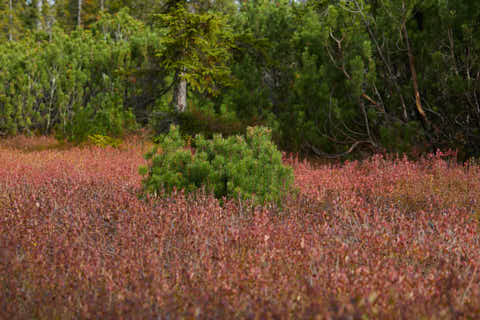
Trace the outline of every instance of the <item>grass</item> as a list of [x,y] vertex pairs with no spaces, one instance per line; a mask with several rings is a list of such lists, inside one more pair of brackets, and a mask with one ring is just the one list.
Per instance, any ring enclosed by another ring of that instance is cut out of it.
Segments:
[[251,319],[414,319],[472,319],[480,316],[480,199],[480,167],[474,164],[467,166],[452,164],[441,153],[413,162],[404,158],[386,159],[379,155],[361,162],[316,166],[292,158],[284,160],[294,167],[299,197],[285,199],[285,211],[279,212],[272,208],[256,208],[250,212],[232,201],[222,206],[211,196],[203,194],[193,198],[186,197],[180,192],[159,202],[140,200],[137,196],[140,186],[138,167],[144,163],[142,156],[149,147],[138,140],[130,139],[120,149],[70,146],[61,149],[51,138],[20,138],[0,142],[0,296],[0,319],[123,319],[205,319],[228,318]]

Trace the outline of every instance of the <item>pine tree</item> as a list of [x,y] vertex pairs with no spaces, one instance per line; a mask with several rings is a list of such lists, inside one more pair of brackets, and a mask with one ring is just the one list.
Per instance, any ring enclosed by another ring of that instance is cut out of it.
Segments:
[[165,49],[159,55],[169,71],[174,72],[174,88],[172,104],[177,112],[185,112],[187,105],[187,82],[195,90],[201,92],[206,91],[211,94],[216,94],[218,85],[230,83],[230,71],[227,65],[231,57],[231,49],[233,45],[233,34],[225,18],[219,14],[209,13],[196,13],[193,8],[188,9],[181,4],[174,8],[170,8],[167,13],[158,16],[160,26],[166,33],[163,42]]
[[0,38],[3,37],[11,41],[17,39],[23,28],[22,23],[19,17],[21,16],[23,12],[22,1],[18,0],[3,0],[0,3]]

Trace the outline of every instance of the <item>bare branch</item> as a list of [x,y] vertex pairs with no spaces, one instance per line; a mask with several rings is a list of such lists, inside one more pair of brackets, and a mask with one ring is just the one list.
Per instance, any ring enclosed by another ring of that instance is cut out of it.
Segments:
[[361,144],[367,144],[371,145],[376,148],[377,147],[371,143],[373,142],[369,141],[357,141],[346,151],[342,153],[333,154],[329,154],[321,151],[316,147],[307,142],[306,143],[305,145],[316,155],[320,157],[327,158],[331,158],[331,159],[344,157],[345,156],[351,153]]

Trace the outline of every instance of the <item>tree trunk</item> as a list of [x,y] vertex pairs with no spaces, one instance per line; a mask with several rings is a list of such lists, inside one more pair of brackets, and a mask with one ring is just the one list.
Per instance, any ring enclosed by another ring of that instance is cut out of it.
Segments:
[[9,0],[9,31],[8,38],[9,36],[9,41],[12,41],[13,39],[13,5],[12,0]]
[[[185,69],[177,71],[174,80],[175,82],[173,96],[173,100],[172,102],[176,111],[179,112],[184,112],[187,107],[187,81],[181,76],[185,73]],[[192,3],[186,4],[187,8],[190,13],[195,13],[195,9]]]
[[78,0],[78,8],[77,12],[78,10],[77,21],[77,27],[79,28],[81,27],[82,19],[81,21],[82,5],[82,0]]
[[422,106],[421,100],[418,83],[417,75],[414,60],[414,58],[409,42],[408,32],[407,31],[406,25],[404,22],[403,26],[403,30],[408,52],[409,62],[411,73],[414,90],[416,104],[417,110],[421,116],[424,122],[428,125],[429,123],[428,119],[424,110]]
[[56,20],[53,12],[54,8],[53,9],[52,4],[47,1],[46,0],[46,4],[44,1],[44,6],[42,10],[42,13],[44,17],[44,28],[48,33],[49,37],[49,41],[52,41],[52,32],[53,24],[54,26]]
[[183,112],[186,110],[187,106],[187,84],[186,80],[181,77],[181,76],[183,72],[179,70],[175,76],[175,83],[173,95],[173,101],[172,101],[176,111],[179,112]]
[[[100,3],[100,7],[101,13],[103,16],[103,14],[105,10],[105,0],[101,0]],[[108,39],[107,38],[105,26],[106,25],[102,24],[102,32],[104,36],[104,40]]]
[[37,31],[42,30],[42,10],[43,4],[42,0],[37,0],[35,4],[36,6],[37,15],[36,20],[36,27]]

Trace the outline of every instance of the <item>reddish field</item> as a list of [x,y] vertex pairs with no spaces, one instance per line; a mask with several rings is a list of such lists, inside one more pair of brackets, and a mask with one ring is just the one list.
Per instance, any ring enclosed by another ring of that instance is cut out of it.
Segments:
[[380,155],[366,161],[314,168],[307,163],[291,160],[300,194],[298,198],[286,199],[286,208],[281,212],[275,209],[248,209],[229,202],[222,208],[216,200],[202,194],[193,200],[180,194],[156,203],[139,200],[137,196],[140,185],[139,166],[144,163],[142,145],[131,142],[121,150],[93,148],[55,149],[53,140],[18,138],[0,142],[0,319],[229,319],[233,318],[252,319],[435,319],[480,318],[480,169],[479,165],[459,166],[444,161],[441,155],[415,162],[402,159],[386,161]]

